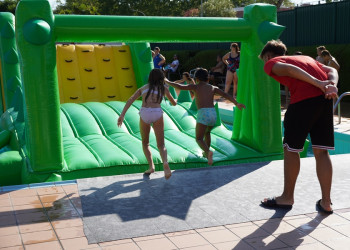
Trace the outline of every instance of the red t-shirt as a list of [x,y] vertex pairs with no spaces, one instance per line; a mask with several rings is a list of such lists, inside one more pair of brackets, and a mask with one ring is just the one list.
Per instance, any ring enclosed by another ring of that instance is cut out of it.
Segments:
[[320,80],[327,80],[328,78],[327,73],[323,71],[321,64],[312,58],[308,56],[296,55],[298,56],[283,56],[275,57],[266,62],[264,67],[264,71],[270,76],[283,85],[287,86],[291,94],[291,99],[290,103],[292,104],[303,100],[322,95],[324,94],[320,89],[308,83],[291,77],[274,75],[272,72],[272,69],[275,63],[279,62],[291,64],[298,67],[302,69],[314,77]]

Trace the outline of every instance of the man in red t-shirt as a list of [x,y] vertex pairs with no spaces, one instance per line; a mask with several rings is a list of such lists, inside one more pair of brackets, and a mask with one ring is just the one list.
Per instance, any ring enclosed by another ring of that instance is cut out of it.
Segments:
[[265,62],[264,71],[270,76],[282,84],[289,88],[291,95],[291,101],[286,112],[284,122],[284,137],[283,141],[284,153],[284,189],[282,195],[274,198],[266,198],[260,203],[265,207],[277,207],[291,209],[294,202],[294,191],[296,182],[300,169],[300,159],[299,152],[303,151],[303,145],[309,133],[316,162],[316,169],[322,193],[322,198],[317,203],[318,210],[327,213],[333,213],[330,195],[332,179],[332,165],[328,151],[334,149],[333,109],[331,100],[337,96],[337,90],[338,74],[336,70],[321,64],[312,58],[307,56],[285,56],[287,48],[281,41],[272,40],[267,43],[263,49],[259,57]]

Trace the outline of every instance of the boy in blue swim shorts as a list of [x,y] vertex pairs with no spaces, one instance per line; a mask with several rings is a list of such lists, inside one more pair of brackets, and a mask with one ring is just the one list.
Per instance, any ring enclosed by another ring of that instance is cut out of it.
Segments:
[[197,115],[197,123],[200,123],[207,126],[214,126],[216,123],[217,118],[216,109],[214,108],[202,108],[198,110]]
[[196,131],[196,141],[200,148],[204,151],[204,155],[208,160],[208,164],[211,165],[213,164],[213,153],[210,149],[211,137],[210,133],[216,123],[217,117],[216,111],[214,105],[214,95],[218,95],[230,101],[236,105],[240,110],[246,107],[245,105],[237,102],[236,99],[218,88],[209,84],[209,75],[207,70],[203,68],[198,68],[194,75],[196,84],[185,85],[180,83],[172,82],[165,78],[165,82],[174,87],[183,90],[189,90],[193,92],[198,110],[197,116]]

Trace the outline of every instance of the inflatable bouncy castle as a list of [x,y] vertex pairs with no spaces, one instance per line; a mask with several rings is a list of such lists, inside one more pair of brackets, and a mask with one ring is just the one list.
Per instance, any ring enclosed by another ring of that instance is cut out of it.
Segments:
[[[150,46],[150,42],[241,42],[241,56],[238,101],[246,105],[246,110],[232,110],[233,130],[228,129],[218,117],[217,125],[212,132],[212,147],[214,151],[214,165],[224,165],[238,163],[274,160],[282,157],[282,145],[279,84],[271,84],[272,79],[263,73],[263,62],[257,58],[266,41],[278,38],[284,28],[276,24],[276,9],[274,5],[254,4],[244,8],[244,18],[209,18],[98,16],[54,15],[47,0],[21,0],[17,6],[15,18],[11,13],[0,13],[0,53],[1,99],[0,105],[1,119],[0,146],[0,186],[26,183],[49,182],[99,176],[142,172],[149,167],[142,150],[138,112],[142,101],[136,101],[126,114],[123,126],[117,127],[117,120],[127,100],[136,89],[147,83],[148,74],[153,67]],[[166,147],[168,151],[169,163],[172,169],[206,167],[207,162],[195,140],[196,107],[187,93],[181,93],[178,98],[178,106],[171,106],[166,100],[162,102],[164,113]],[[161,159],[157,150],[154,134],[151,134],[151,147],[157,171],[162,169]]]

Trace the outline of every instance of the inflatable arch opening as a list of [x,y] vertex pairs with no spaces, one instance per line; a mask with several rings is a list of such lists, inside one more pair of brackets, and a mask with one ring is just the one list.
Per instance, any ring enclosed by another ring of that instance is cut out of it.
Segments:
[[[271,79],[263,73],[263,62],[257,58],[266,41],[277,38],[285,28],[276,24],[276,9],[274,5],[254,4],[244,8],[244,18],[209,18],[98,16],[53,15],[48,0],[21,0],[17,6],[15,30],[11,20],[14,37],[4,36],[8,21],[1,21],[1,70],[2,76],[3,130],[16,132],[15,139],[8,139],[17,142],[7,150],[17,150],[21,160],[21,183],[55,181],[93,176],[139,172],[147,169],[147,162],[143,154],[138,125],[138,113],[141,103],[136,101],[126,115],[124,124],[120,129],[115,124],[127,98],[139,87],[145,84],[153,66],[149,43],[154,42],[222,42],[241,41],[241,59],[238,100],[247,106],[247,110],[234,112],[233,132],[228,130],[218,122],[218,126],[213,131],[214,160],[217,165],[278,159],[282,157],[282,141],[280,115],[279,85],[271,83]],[[194,138],[194,132],[196,111],[191,102],[185,101],[172,108],[166,101],[162,104],[165,111],[165,134],[170,163],[173,169],[206,166],[206,162]],[[16,70],[8,70],[6,65],[8,52],[4,47],[6,39],[13,43],[7,48],[17,60],[11,64]],[[153,134],[151,144],[157,170],[161,170],[161,162]],[[121,46],[110,46],[104,44],[121,42]],[[13,101],[15,95],[21,97],[22,101]],[[72,42],[86,45],[71,45]],[[91,62],[84,65],[80,62]]]

